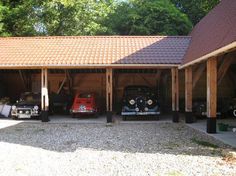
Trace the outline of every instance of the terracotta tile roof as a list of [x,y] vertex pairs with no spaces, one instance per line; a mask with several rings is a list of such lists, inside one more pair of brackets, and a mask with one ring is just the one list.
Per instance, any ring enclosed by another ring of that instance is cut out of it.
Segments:
[[195,62],[202,57],[210,53],[228,45],[236,42],[236,0],[222,0],[219,4],[202,19],[194,28],[190,35],[192,38],[190,44],[183,61],[182,65],[189,64]]
[[0,38],[0,67],[21,66],[27,67],[42,66],[52,67],[67,66],[95,65],[126,64],[180,64],[190,41],[190,37],[183,36],[179,37],[153,36],[79,36],[76,37],[62,36],[60,37],[20,37]]

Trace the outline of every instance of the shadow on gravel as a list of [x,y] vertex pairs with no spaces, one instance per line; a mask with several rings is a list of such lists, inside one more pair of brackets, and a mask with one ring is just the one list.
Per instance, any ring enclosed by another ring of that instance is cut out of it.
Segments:
[[[128,153],[151,153],[172,154],[177,155],[181,154],[186,155],[221,156],[221,149],[228,147],[221,143],[180,123],[178,124],[170,123],[166,122],[154,124],[119,124],[108,127],[103,124],[41,124],[43,123],[36,124],[23,122],[16,125],[0,129],[0,141],[8,143],[17,144],[24,146],[29,146],[57,152],[73,152],[80,149],[85,149],[99,151],[112,151]],[[193,141],[193,139],[204,141],[214,144],[217,147],[203,146],[198,144]]]

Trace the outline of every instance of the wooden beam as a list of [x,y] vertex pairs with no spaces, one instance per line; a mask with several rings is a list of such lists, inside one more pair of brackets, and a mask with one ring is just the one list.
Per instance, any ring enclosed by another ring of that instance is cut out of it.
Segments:
[[49,104],[48,89],[48,70],[46,69],[42,69],[41,72],[41,109],[44,111],[48,111],[49,109]]
[[160,95],[160,87],[161,75],[162,71],[161,70],[157,70],[156,77],[156,88],[158,99]]
[[73,79],[69,71],[67,70],[65,70],[66,76],[68,81],[69,91],[71,92],[72,91],[73,83]]
[[199,65],[195,72],[193,76],[193,80],[192,83],[193,81],[192,88],[194,89],[197,83],[204,71],[205,71],[206,67],[205,63],[203,63]]
[[233,57],[231,56],[230,55],[227,59],[227,57],[223,57],[222,63],[221,64],[218,70],[217,76],[218,74],[217,84],[220,85],[228,70],[233,61]]
[[192,83],[192,67],[190,66],[188,67],[186,67],[185,70],[185,111],[188,112],[192,112],[192,86],[193,88]]
[[111,112],[113,109],[113,70],[111,68],[107,68],[106,71],[106,110]]
[[61,94],[60,93],[67,79],[66,76],[63,80],[63,81],[60,86],[57,92],[57,94]]
[[158,80],[159,81],[161,76],[162,70],[157,70],[156,76],[156,80]]
[[217,104],[217,60],[216,58],[212,58],[207,60],[207,117],[214,118],[216,118]]
[[179,111],[179,77],[178,68],[173,68],[171,69],[172,77],[172,111]]
[[26,90],[28,86],[27,85],[27,80],[26,80],[22,71],[23,70],[19,70],[20,77],[22,81],[25,88]]
[[146,79],[143,75],[137,74],[134,75],[136,76],[137,75],[145,81],[147,85],[148,84],[151,88],[153,86],[150,81]]

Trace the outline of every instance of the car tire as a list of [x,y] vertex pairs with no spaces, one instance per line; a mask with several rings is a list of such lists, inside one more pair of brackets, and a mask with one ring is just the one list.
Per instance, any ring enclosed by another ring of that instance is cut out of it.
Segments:
[[127,120],[127,116],[122,116],[122,120],[125,121]]
[[42,120],[42,116],[40,115],[41,116],[37,116],[36,119],[38,120]]
[[72,118],[76,118],[76,114],[72,113]]
[[158,115],[153,118],[157,121],[160,119]]
[[99,117],[99,113],[98,112],[94,114],[94,117],[97,118]]
[[16,116],[11,116],[11,119],[16,120],[19,118]]
[[234,109],[233,112],[233,117],[236,117],[236,109]]

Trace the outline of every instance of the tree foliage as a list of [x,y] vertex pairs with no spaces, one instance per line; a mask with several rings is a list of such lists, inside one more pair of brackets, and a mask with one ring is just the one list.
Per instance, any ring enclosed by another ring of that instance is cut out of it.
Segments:
[[191,29],[193,23],[194,24],[212,8],[219,0],[193,0],[191,1],[183,0],[103,0],[28,0],[0,0],[0,36],[27,36],[50,35],[186,35]]
[[181,13],[174,5],[167,0],[148,0],[150,1],[142,0],[135,0],[119,4],[116,10],[110,17],[108,21],[110,25],[111,31],[118,34],[127,35],[158,35],[156,34],[163,35],[180,35],[187,34],[192,27],[191,23],[185,14]]
[[218,4],[220,0],[171,0],[179,10],[187,15],[194,25],[198,23],[208,12]]
[[3,21],[5,22],[7,31],[10,31],[13,36],[17,36],[48,35],[94,35],[106,32],[106,27],[101,25],[101,21],[109,14],[109,11],[113,9],[112,4],[113,0],[79,0],[81,1],[73,0],[32,0],[22,1],[24,0],[12,1],[8,0],[3,3],[9,9],[9,13],[8,13]]

